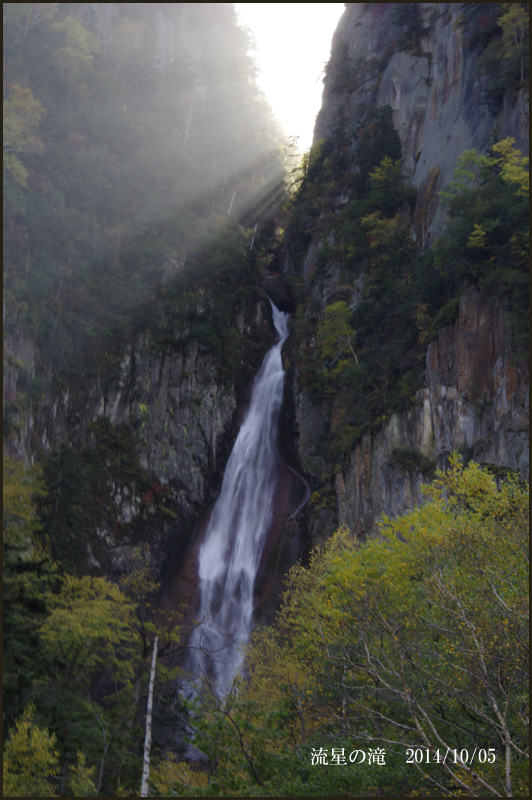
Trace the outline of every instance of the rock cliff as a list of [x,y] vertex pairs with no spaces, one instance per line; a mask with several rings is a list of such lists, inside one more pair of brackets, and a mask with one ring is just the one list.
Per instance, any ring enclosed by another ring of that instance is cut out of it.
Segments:
[[416,405],[407,413],[393,415],[377,433],[365,435],[351,455],[348,470],[336,473],[336,484],[339,521],[358,533],[371,532],[377,517],[383,513],[389,516],[399,515],[423,501],[422,485],[431,475],[435,467],[444,469],[446,458],[454,448],[482,464],[506,466],[527,477],[529,470],[528,431],[528,364],[519,360],[515,361],[507,342],[504,314],[500,303],[487,299],[470,286],[461,296],[458,320],[452,327],[443,330],[426,351],[426,387],[419,392]]
[[392,107],[394,125],[401,139],[404,170],[418,191],[415,227],[418,239],[423,246],[430,243],[443,216],[439,211],[438,192],[452,180],[458,157],[466,150],[474,148],[483,153],[493,137],[513,137],[522,151],[529,152],[528,90],[507,91],[497,108],[488,93],[490,78],[479,71],[479,50],[469,45],[472,34],[464,24],[464,4],[406,3],[404,23],[397,16],[397,3],[349,3],[334,35],[331,58],[324,83],[323,102],[316,123],[314,139],[327,138],[333,130],[340,106],[345,109],[349,126],[355,130],[370,108]]
[[[101,449],[102,457],[95,467],[102,471],[97,485],[78,476],[82,493],[81,504],[90,506],[80,527],[70,533],[76,540],[75,558],[97,572],[121,571],[134,545],[149,541],[153,569],[160,571],[170,551],[186,548],[191,526],[213,500],[237,429],[239,409],[246,401],[251,379],[273,338],[268,302],[258,299],[245,313],[240,313],[234,323],[243,336],[240,365],[231,376],[221,376],[219,360],[194,341],[161,350],[143,333],[126,349],[116,375],[106,382],[87,380],[81,388],[57,392],[48,385],[45,399],[35,403],[25,392],[25,384],[34,377],[36,352],[32,339],[21,333],[7,336],[5,343],[4,397],[11,409],[5,449],[9,454],[26,459],[34,454],[58,460],[55,479],[58,504],[66,501],[69,460],[75,459],[72,470],[82,473],[86,464],[93,468],[93,453]],[[113,448],[127,446],[117,462]],[[118,463],[130,459],[129,465]]]
[[[30,141],[8,175],[5,171],[4,370],[4,454],[42,466],[47,494],[41,512],[55,559],[71,570],[109,573],[120,569],[134,545],[148,543],[153,567],[158,574],[172,547],[185,547],[194,520],[209,507],[217,491],[251,381],[274,337],[269,301],[260,286],[257,265],[263,230],[257,231],[253,253],[243,217],[250,213],[253,226],[265,226],[277,203],[281,160],[272,116],[255,83],[245,33],[238,25],[233,5],[193,3],[161,4],[82,3],[78,4],[14,4],[3,19],[6,47],[4,58],[11,126],[31,129]],[[19,92],[33,110],[20,122]]]
[[[480,68],[481,47],[474,45],[475,21],[465,21],[463,4],[429,4],[349,3],[334,35],[331,60],[326,70],[322,107],[316,122],[315,143],[336,135],[340,118],[351,134],[359,130],[372,111],[389,105],[401,144],[405,174],[418,193],[411,220],[411,233],[422,251],[430,247],[446,218],[437,193],[452,180],[458,157],[469,148],[484,153],[493,139],[512,136],[522,151],[528,152],[528,91],[520,86],[506,91],[494,102],[489,77]],[[454,448],[482,463],[510,468],[528,477],[528,368],[525,361],[517,359],[510,343],[502,300],[465,284],[456,322],[442,329],[426,350],[424,381],[408,411],[393,413],[364,434],[342,467],[336,470],[333,499],[311,506],[309,524],[314,542],[321,540],[340,522],[360,534],[372,532],[380,514],[398,515],[423,501],[421,488]],[[312,478],[314,488],[323,493],[323,443],[330,425],[327,406],[315,401],[302,386],[297,367],[292,373],[295,445],[302,466]],[[325,239],[315,234],[298,266],[287,258],[286,273],[300,275],[312,306],[321,313],[338,294],[342,267],[331,260],[318,279],[310,280]],[[364,291],[363,267],[350,289],[350,308],[356,307]],[[337,209],[349,202],[349,192],[336,198]]]

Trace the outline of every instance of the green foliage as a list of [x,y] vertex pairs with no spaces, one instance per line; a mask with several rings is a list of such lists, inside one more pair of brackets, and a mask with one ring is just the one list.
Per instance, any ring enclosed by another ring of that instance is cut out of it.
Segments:
[[78,760],[76,764],[71,766],[69,780],[72,796],[77,797],[86,797],[97,796],[97,790],[94,781],[95,768],[89,768],[86,764],[86,759],[84,753],[80,751],[78,754]]
[[[370,206],[363,202],[362,208],[371,211],[392,205],[394,209],[405,200],[404,185],[397,162],[401,160],[401,144],[393,125],[391,107],[383,107],[369,113],[354,135],[350,132],[345,109],[342,105],[338,111],[334,132],[328,139],[314,144],[303,166],[303,179],[292,200],[293,208],[287,234],[289,242],[305,233],[327,233],[334,221],[334,226],[341,225],[343,220],[352,216],[352,209],[343,209],[338,216],[337,195],[348,190],[354,201],[365,201],[373,190]],[[379,166],[381,170],[372,181],[370,176]]]
[[58,753],[55,749],[56,738],[35,722],[35,708],[31,703],[17,722],[6,743],[3,760],[3,797],[58,797],[53,788],[53,780],[58,771]]
[[34,535],[41,527],[36,513],[35,504],[38,498],[43,496],[44,492],[40,470],[36,467],[28,467],[21,461],[16,461],[3,453],[3,539],[4,547],[16,552],[19,558],[30,558],[37,545]]
[[164,797],[183,796],[190,791],[191,787],[207,787],[207,776],[205,772],[184,761],[180,761],[175,757],[170,755],[155,764],[150,768],[150,796]]
[[[54,790],[59,781],[59,752],[55,749],[57,742],[56,737],[36,722],[36,712],[34,704],[30,703],[9,734],[3,755],[3,797],[58,797]],[[79,752],[77,763],[71,766],[69,780],[71,796],[76,797],[97,796],[97,791],[93,779],[94,770],[87,767],[84,753]]]
[[[4,760],[4,787],[7,796],[93,796],[116,791],[118,783],[137,786],[140,769],[135,748],[142,735],[139,725],[144,713],[143,702],[147,683],[148,657],[153,635],[158,634],[162,661],[158,671],[158,692],[161,700],[173,691],[176,678],[175,660],[180,648],[179,612],[159,612],[154,623],[154,608],[159,588],[150,570],[150,555],[146,548],[132,548],[124,559],[121,587],[101,577],[62,575],[50,559],[36,505],[48,505],[39,471],[4,457],[4,720],[11,733]],[[101,473],[102,468],[111,466],[125,480],[135,478],[135,462],[119,435],[102,423],[94,427],[99,440],[85,466]],[[75,505],[80,498],[69,483],[65,459],[60,468],[62,492],[72,492]],[[60,516],[59,495],[52,504]],[[80,548],[79,529],[75,545]],[[82,468],[83,459],[73,466]],[[25,711],[30,701],[32,711]]]
[[[335,132],[330,139],[315,146],[309,157],[306,173],[295,199],[295,212],[287,232],[289,242],[293,241],[293,229],[297,226],[295,255],[306,242],[298,231],[310,231],[321,240],[311,282],[329,281],[331,266],[340,272],[340,280],[321,316],[302,303],[299,308],[294,328],[302,383],[314,400],[328,406],[330,429],[324,455],[332,463],[341,463],[362,434],[391,410],[408,405],[418,388],[417,373],[421,367],[421,352],[414,320],[415,295],[413,290],[417,255],[410,233],[410,217],[415,194],[407,187],[402,173],[400,140],[394,128],[390,107],[384,107],[368,114],[354,136],[349,136],[345,113],[340,110]],[[315,221],[310,221],[309,212],[315,214]],[[401,381],[406,372],[409,380]]]
[[42,503],[45,493],[40,472],[37,467],[29,467],[4,455],[3,460],[3,694],[4,720],[7,726],[11,725],[26,705],[33,681],[42,672],[43,666],[39,644],[38,631],[47,610],[45,595],[50,588],[57,585],[57,569],[51,561],[37,510],[37,504]]
[[24,153],[42,150],[43,144],[36,134],[45,111],[41,103],[33,95],[30,89],[15,84],[11,87],[8,99],[3,102],[3,166],[5,174],[19,186],[26,187],[28,177],[28,173],[21,159]]
[[399,50],[405,50],[414,55],[422,55],[420,44],[421,35],[425,32],[421,19],[421,11],[418,3],[400,3],[393,6],[391,17],[393,23],[403,29],[398,44]]
[[61,21],[52,24],[52,30],[59,35],[62,43],[55,52],[54,56],[60,66],[62,75],[68,70],[72,80],[72,72],[78,70],[85,70],[91,67],[93,62],[95,53],[99,51],[99,45],[95,36],[87,30],[79,20],[71,16],[66,16]]
[[[383,106],[371,112],[360,126],[356,135],[356,148],[354,156],[354,163],[355,169],[354,184],[356,194],[369,194],[376,181],[370,177],[379,167],[389,173],[389,165],[396,165],[402,158],[401,145],[399,136],[393,125],[392,110],[390,106]],[[395,187],[402,190],[404,183],[396,173]],[[398,197],[395,206],[402,204],[403,197]],[[388,162],[383,161],[387,158]]]
[[529,174],[528,167],[529,161],[528,157],[523,157],[515,146],[515,140],[508,138],[497,142],[491,147],[492,159],[492,163],[496,168],[500,169],[500,177],[503,183],[515,189],[517,197],[528,197],[529,193]]
[[466,40],[470,48],[480,50],[479,65],[479,72],[488,78],[488,99],[495,108],[499,107],[506,91],[513,91],[528,87],[529,44],[529,4],[513,3],[489,4],[481,3],[466,5],[462,14],[461,25],[466,35]]
[[[126,3],[108,22],[113,48],[101,48],[99,13],[75,4],[11,4],[4,16],[5,289],[8,332],[15,323],[25,325],[38,345],[38,374],[52,372],[60,387],[68,380],[71,386],[106,369],[148,320],[155,327],[161,299],[181,270],[175,293],[198,292],[198,284],[212,272],[214,296],[223,285],[223,304],[239,284],[242,269],[220,271],[212,241],[216,240],[230,258],[235,237],[228,222],[252,218],[252,224],[269,218],[282,200],[282,168],[275,125],[254,81],[245,35],[238,26],[232,6],[222,4],[205,16],[202,5],[190,7],[186,23],[201,30],[202,72],[206,77],[205,96],[198,92],[190,63],[177,52],[162,64],[157,58],[151,6]],[[228,369],[239,359],[233,332],[225,335],[228,320],[221,315],[211,324],[219,309],[213,304],[192,325],[207,347],[230,353]],[[179,9],[170,4],[158,10],[172,21]],[[177,332],[186,328],[187,320],[168,322]],[[240,233],[239,267],[242,263],[244,236]]]
[[433,473],[435,466],[434,462],[415,449],[411,448],[396,448],[392,453],[390,459],[390,464],[396,464],[406,470],[415,470],[424,473]]
[[386,52],[381,58],[353,57],[349,55],[349,44],[346,40],[338,38],[333,41],[330,60],[325,67],[325,76],[324,81],[329,91],[340,92],[354,92],[365,84],[375,80],[382,74],[389,60],[390,52]]
[[349,324],[350,312],[347,304],[343,301],[339,301],[326,307],[322,321],[318,328],[318,338],[321,356],[334,363],[345,351],[352,356],[356,363],[359,363],[354,348],[356,332]]
[[133,656],[138,645],[134,624],[135,618],[133,605],[116,585],[106,579],[87,576],[81,578],[65,575],[59,594],[49,594],[48,601],[50,612],[40,629],[42,639],[62,673],[65,687],[73,686],[89,688],[94,678],[104,667],[111,672],[115,681],[122,683],[131,680]]
[[433,321],[430,334],[428,338],[430,340],[435,338],[440,330],[449,326],[455,321],[458,315],[459,303],[460,297],[453,297],[445,303],[435,316]]
[[505,139],[493,144],[489,155],[481,155],[469,150],[460,157],[454,180],[442,195],[449,208],[450,217],[445,233],[435,245],[435,267],[446,271],[448,283],[458,287],[466,280],[485,288],[489,293],[505,295],[514,345],[518,352],[526,348],[527,334],[529,240],[528,221],[528,160],[517,150],[514,139]]
[[[519,355],[525,350],[528,331],[528,161],[509,138],[495,143],[487,155],[468,150],[459,158],[453,182],[440,194],[449,212],[446,228],[432,249],[420,254],[411,236],[411,213],[414,196],[405,185],[389,110],[383,109],[359,129],[353,152],[344,153],[341,125],[336,135],[314,150],[296,202],[295,224],[310,228],[320,243],[310,280],[319,286],[323,280],[329,303],[321,315],[303,300],[298,310],[294,330],[301,383],[315,402],[327,410],[330,423],[322,453],[330,463],[341,464],[364,433],[382,423],[392,411],[408,408],[416,398],[424,368],[425,346],[456,320],[461,294],[465,283],[474,283],[488,295],[503,294],[514,348]],[[312,226],[298,215],[298,201],[308,208],[309,200],[320,214]],[[341,205],[331,199],[345,193]],[[317,190],[324,185],[325,196]],[[335,172],[334,164],[344,164]]]
[[117,509],[113,499],[113,485],[127,486],[132,496],[143,496],[150,486],[149,478],[139,462],[133,431],[125,426],[114,426],[105,418],[100,418],[91,425],[92,443],[78,450],[65,446],[46,461],[44,471],[48,495],[43,505],[43,522],[50,536],[54,555],[66,568],[75,573],[81,570],[88,541],[93,543],[94,529],[101,525],[116,531]]
[[[274,627],[257,631],[247,656],[248,680],[223,706],[214,702],[197,721],[200,745],[210,759],[209,795],[214,796],[431,796],[463,791],[472,796],[527,795],[526,720],[522,712],[527,703],[528,563],[527,558],[528,490],[511,479],[498,488],[495,479],[472,462],[466,469],[455,456],[447,473],[438,473],[425,505],[396,520],[383,519],[379,536],[360,544],[343,528],[313,558],[309,568],[295,567]],[[333,747],[350,751],[382,747],[386,752],[385,765],[374,769],[312,765],[311,753],[323,747],[330,756]],[[432,754],[420,770],[407,767],[407,747]],[[447,749],[468,750],[469,763],[442,762]],[[485,751],[486,759],[470,760],[474,749]]]
[[528,74],[528,47],[529,23],[528,4],[510,3],[502,3],[503,11],[499,20],[499,24],[502,30],[502,41],[501,52],[502,60],[507,71],[512,75],[519,75],[519,79],[522,84],[525,78],[525,70]]
[[369,175],[370,185],[370,199],[372,207],[387,216],[393,216],[397,209],[406,202],[412,205],[416,195],[406,187],[402,167],[402,163],[400,159],[393,161],[387,154]]
[[151,643],[154,634],[159,635],[161,660],[157,672],[157,689],[160,705],[164,704],[176,681],[175,654],[179,649],[180,632],[177,623],[178,613],[166,614],[160,611],[154,623],[154,604],[158,587],[149,570],[149,555],[146,549],[137,548],[126,558],[125,573],[120,587],[105,578],[64,576],[60,588],[47,596],[49,612],[39,631],[44,653],[48,661],[47,673],[34,685],[34,694],[42,715],[48,720],[48,727],[56,734],[64,774],[68,772],[68,785],[76,797],[115,793],[121,783],[127,787],[138,786],[141,767],[138,755],[138,743],[142,738]]

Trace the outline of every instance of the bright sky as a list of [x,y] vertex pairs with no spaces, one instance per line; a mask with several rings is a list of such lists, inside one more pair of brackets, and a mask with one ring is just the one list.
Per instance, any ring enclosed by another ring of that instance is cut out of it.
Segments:
[[323,67],[329,60],[332,37],[339,19],[345,8],[344,3],[235,3],[235,8],[244,25],[253,31],[258,51],[252,53],[260,69],[258,80],[274,113],[290,136],[299,136],[299,148],[301,152],[308,150],[311,144],[315,119],[321,105]]

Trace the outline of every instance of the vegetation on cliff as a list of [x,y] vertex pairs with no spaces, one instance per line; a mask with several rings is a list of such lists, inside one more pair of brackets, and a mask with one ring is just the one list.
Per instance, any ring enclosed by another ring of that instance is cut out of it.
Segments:
[[[227,288],[250,283],[242,278],[242,255],[250,240],[238,223],[250,225],[268,218],[283,190],[279,137],[268,108],[256,86],[246,38],[229,4],[128,4],[96,12],[83,4],[8,4],[4,18],[4,280],[7,332],[24,328],[37,342],[39,359],[30,392],[39,401],[50,373],[61,387],[115,365],[126,341],[137,331],[148,329],[163,338],[169,323],[176,332],[190,321],[206,346],[218,346],[232,308]],[[166,24],[176,38],[189,36],[197,54],[167,42],[162,31]],[[186,307],[174,309],[172,324],[164,314],[165,305],[178,294]],[[198,301],[211,288],[209,303]]]
[[467,283],[478,286],[489,296],[503,297],[514,351],[519,356],[526,355],[528,336],[528,161],[508,138],[494,143],[487,155],[468,150],[458,161],[454,182],[440,195],[449,212],[445,230],[429,251],[421,251],[411,235],[412,210],[415,199],[402,174],[400,146],[391,121],[391,110],[384,108],[371,115],[352,140],[347,134],[341,114],[335,135],[313,147],[298,195],[288,237],[292,236],[295,256],[314,237],[320,242],[314,264],[308,271],[306,281],[326,297],[324,309],[313,300],[314,294],[301,289],[295,325],[297,361],[301,387],[309,392],[314,401],[327,408],[330,426],[323,454],[326,462],[337,466],[365,432],[380,424],[392,411],[408,408],[422,384],[426,345],[456,317],[460,295]]
[[[460,296],[468,282],[482,290],[483,298],[497,296],[504,305],[515,357],[526,356],[528,328],[528,162],[513,141],[502,137],[494,126],[486,152],[465,152],[459,160],[456,177],[450,188],[442,186],[437,153],[431,154],[431,169],[424,174],[417,200],[404,173],[399,137],[393,127],[391,107],[374,108],[379,94],[399,103],[396,80],[404,93],[404,107],[412,100],[413,85],[401,71],[404,64],[426,64],[426,104],[426,115],[445,112],[450,81],[473,81],[480,107],[499,117],[512,107],[526,109],[528,86],[528,4],[468,4],[452,12],[444,4],[359,4],[335,36],[325,81],[327,93],[319,129],[328,133],[325,141],[316,142],[305,164],[305,175],[297,195],[286,238],[299,299],[294,355],[299,385],[330,422],[309,468],[321,482],[342,463],[363,434],[379,427],[393,412],[411,408],[423,380],[426,345],[456,319]],[[401,123],[408,169],[418,175],[417,160],[426,154],[418,121],[406,135],[404,118]],[[439,226],[437,243],[428,238],[420,220],[446,202],[447,220]],[[448,31],[454,54],[453,68],[439,49],[452,16],[454,32]],[[333,315],[338,324],[336,352],[332,352],[335,337],[331,325]]]
[[[43,460],[47,493],[42,512],[54,559],[75,573],[91,570],[98,561],[87,557],[87,545],[98,548],[98,530],[123,535],[112,496],[124,486],[142,510],[137,521],[145,527],[155,504],[159,523],[176,512],[175,490],[168,503],[168,488],[140,464],[138,439],[148,409],[135,384],[135,357],[140,350],[160,361],[192,350],[208,357],[217,385],[242,388],[263,356],[266,334],[251,342],[241,333],[256,315],[257,303],[264,299],[257,268],[264,231],[284,194],[282,142],[270,111],[257,86],[246,33],[239,27],[231,4],[57,4],[12,4],[6,7],[4,17],[4,323],[5,349],[4,442],[8,450]],[[128,402],[135,404],[135,418],[127,428],[85,419],[90,385],[105,398],[119,386],[126,352],[132,354]],[[61,441],[43,442],[42,429],[51,425]],[[55,419],[56,401],[66,411],[60,422]],[[16,348],[21,339],[31,344],[22,355]],[[249,251],[255,224],[260,224],[253,250]],[[143,502],[153,489],[157,503]],[[82,435],[70,436],[74,426]]]
[[487,76],[489,83],[488,93],[491,105],[496,106],[501,103],[505,92],[509,90],[514,92],[528,87],[529,57],[529,3],[471,3],[464,6],[460,21],[469,48],[479,53],[478,67],[479,73]]

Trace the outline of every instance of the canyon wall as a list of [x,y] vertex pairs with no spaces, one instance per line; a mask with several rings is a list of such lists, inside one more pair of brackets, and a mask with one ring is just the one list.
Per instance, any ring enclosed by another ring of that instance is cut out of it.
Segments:
[[[528,89],[510,88],[495,102],[490,91],[490,80],[479,64],[480,49],[471,42],[476,22],[464,24],[464,4],[408,4],[403,25],[398,14],[399,3],[351,3],[347,7],[334,35],[330,64],[326,68],[322,106],[316,122],[314,143],[332,136],[341,117],[352,134],[360,128],[371,112],[383,106],[391,106],[394,126],[400,137],[405,175],[418,192],[412,219],[412,234],[422,251],[430,247],[445,223],[445,212],[438,193],[452,180],[458,157],[466,150],[486,151],[492,141],[512,136],[523,153],[528,152]],[[431,479],[435,468],[444,468],[448,455],[457,448],[466,458],[528,476],[528,364],[517,358],[510,344],[504,302],[466,285],[460,300],[457,321],[441,331],[427,349],[424,387],[418,391],[410,411],[393,413],[363,436],[335,478],[335,501],[311,507],[309,524],[314,542],[322,540],[341,522],[360,534],[373,532],[380,514],[398,515],[423,501],[422,484]],[[301,390],[297,367],[292,373],[296,449],[301,463],[314,478],[313,487],[320,489],[319,473],[325,469],[320,450],[329,425],[326,409]],[[299,268],[285,261],[286,272],[300,276],[315,307],[323,311],[337,290],[340,272],[333,262],[311,284],[310,277],[323,242],[315,235]],[[350,307],[355,307],[365,282],[362,274],[353,284]],[[348,196],[337,197],[338,209],[347,202]]]
[[[268,301],[259,299],[235,319],[235,326],[242,335],[243,346],[239,353],[240,365],[233,375],[221,375],[219,359],[193,341],[161,350],[143,333],[126,349],[117,374],[104,382],[100,377],[60,393],[48,386],[45,398],[36,402],[23,389],[34,377],[36,353],[32,338],[20,332],[5,337],[4,397],[11,407],[4,452],[29,461],[38,453],[41,459],[59,455],[58,497],[67,490],[61,483],[65,453],[77,454],[80,473],[96,447],[108,447],[109,452],[101,465],[103,482],[85,529],[73,531],[79,561],[97,572],[121,571],[134,546],[148,541],[153,569],[159,572],[170,552],[188,547],[191,526],[213,501],[238,427],[241,408],[247,400],[251,380],[273,339]],[[124,471],[117,462],[129,456],[115,452],[121,437],[123,443],[133,445]],[[118,431],[118,439],[109,438],[109,431]]]
[[454,449],[480,463],[511,468],[527,478],[529,469],[528,430],[528,364],[520,359],[515,362],[507,341],[504,313],[500,303],[487,299],[470,287],[462,294],[458,319],[454,325],[441,331],[437,339],[428,346],[426,361],[426,387],[419,392],[416,405],[408,413],[394,414],[376,434],[366,434],[351,455],[348,470],[337,473],[336,481],[339,521],[360,534],[371,531],[378,516],[383,513],[389,516],[398,516],[423,501],[422,484],[432,476],[434,468],[444,468],[447,458]]
[[[43,469],[47,496],[40,511],[55,559],[69,559],[68,569],[106,574],[120,569],[134,546],[145,544],[157,574],[173,548],[186,547],[192,526],[215,498],[252,380],[275,337],[268,300],[253,267],[262,234],[259,230],[253,252],[241,215],[252,214],[252,226],[266,221],[276,201],[271,186],[279,187],[282,166],[276,135],[264,129],[274,120],[254,81],[246,34],[238,25],[233,5],[196,3],[156,4],[81,3],[77,4],[13,4],[4,17],[6,91],[13,93],[10,124],[31,127],[33,137],[13,177],[4,173],[5,222],[4,317],[4,454]],[[20,124],[15,88],[20,84],[37,113]]]

